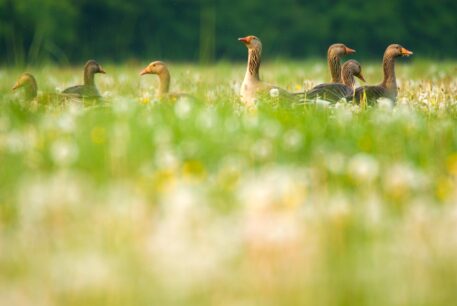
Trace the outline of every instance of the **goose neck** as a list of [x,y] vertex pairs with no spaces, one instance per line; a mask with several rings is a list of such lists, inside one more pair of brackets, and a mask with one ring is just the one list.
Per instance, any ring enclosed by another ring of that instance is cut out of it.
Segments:
[[332,79],[333,84],[334,83],[340,83],[342,82],[341,75],[341,70],[340,57],[337,55],[330,53],[328,55],[328,64]]
[[254,49],[249,49],[248,54],[248,61],[246,74],[246,78],[255,80],[259,81],[260,80],[259,73],[261,61],[261,49],[259,48],[252,48]]
[[382,85],[386,88],[389,89],[396,89],[397,85],[396,84],[395,63],[395,58],[392,56],[388,54],[387,53],[384,57],[383,62],[383,67],[384,77]]
[[159,72],[158,76],[160,83],[157,95],[160,96],[167,94],[169,92],[170,84],[170,74],[168,70],[169,69],[165,69],[160,73]]
[[343,69],[342,74],[342,83],[347,86],[351,88],[353,88],[355,84],[355,79],[353,73],[348,69]]

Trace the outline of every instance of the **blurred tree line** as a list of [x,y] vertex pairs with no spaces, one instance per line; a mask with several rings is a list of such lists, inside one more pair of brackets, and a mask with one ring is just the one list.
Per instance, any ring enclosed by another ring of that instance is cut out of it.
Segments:
[[380,57],[388,43],[399,42],[424,57],[457,57],[457,0],[384,0],[380,1],[352,0],[339,1],[331,0],[307,1],[301,0],[89,0],[0,0],[0,62],[11,64],[37,63],[50,60],[61,63],[80,62],[88,58],[118,61],[135,58],[148,59],[196,60],[206,62],[222,58],[240,59],[245,57],[245,49],[236,41],[238,37],[253,34],[259,36],[265,44],[264,52],[270,57],[277,56],[299,58],[310,56],[325,56],[327,46],[334,42],[343,42],[356,49],[361,57]]

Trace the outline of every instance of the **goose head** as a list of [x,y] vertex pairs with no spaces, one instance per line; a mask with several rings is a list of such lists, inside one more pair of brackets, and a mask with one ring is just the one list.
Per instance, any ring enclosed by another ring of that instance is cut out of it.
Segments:
[[262,48],[262,44],[259,38],[255,36],[252,35],[237,39],[241,42],[244,43],[246,47],[250,50],[258,50]]
[[156,61],[152,62],[145,68],[140,72],[140,75],[153,74],[160,75],[166,71],[167,71],[167,67],[166,64],[160,61]]
[[361,65],[358,61],[354,60],[347,60],[343,65],[342,70],[344,71],[348,70],[354,76],[358,78],[364,82],[366,82],[362,73],[362,69]]
[[29,73],[23,73],[16,82],[12,89],[14,91],[20,88],[25,87],[36,87],[36,81],[33,75]]
[[29,73],[23,73],[19,78],[15,84],[12,89],[14,91],[20,88],[24,88],[25,97],[27,100],[31,100],[35,98],[37,96],[38,86],[37,88],[37,83],[33,75]]
[[336,44],[331,45],[328,50],[328,54],[330,57],[341,56],[356,53],[356,50],[352,49],[348,47],[344,44],[340,43],[336,43]]
[[413,52],[408,50],[402,46],[398,44],[392,44],[388,46],[385,52],[385,56],[396,57],[400,57],[409,56],[413,54]]
[[107,73],[105,71],[100,64],[99,64],[94,60],[90,60],[85,64],[84,71],[85,69],[86,73],[93,74],[99,73],[103,74]]

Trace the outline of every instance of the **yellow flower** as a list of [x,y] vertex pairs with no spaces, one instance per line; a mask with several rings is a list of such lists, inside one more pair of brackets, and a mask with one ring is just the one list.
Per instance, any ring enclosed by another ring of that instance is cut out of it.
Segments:
[[449,178],[442,178],[438,180],[438,181],[435,192],[437,197],[440,201],[443,201],[447,200],[453,191],[454,190],[454,186],[453,181]]
[[455,176],[457,176],[457,153],[454,153],[449,156],[448,155],[447,162],[447,169],[449,173]]
[[143,94],[142,95],[139,99],[140,104],[146,105],[152,102],[151,94],[147,92]]
[[104,128],[98,127],[94,127],[91,132],[91,139],[92,143],[97,144],[104,144],[106,141],[106,131]]
[[206,175],[206,170],[204,166],[200,161],[196,160],[189,160],[184,163],[182,167],[182,173],[184,177],[196,179],[200,180],[207,176]]
[[145,96],[145,97],[140,98],[140,104],[146,105],[150,103],[150,98]]
[[176,180],[176,176],[173,170],[169,169],[163,169],[156,172],[153,179],[154,185],[159,192],[164,192],[168,190],[170,190],[171,187],[175,185]]

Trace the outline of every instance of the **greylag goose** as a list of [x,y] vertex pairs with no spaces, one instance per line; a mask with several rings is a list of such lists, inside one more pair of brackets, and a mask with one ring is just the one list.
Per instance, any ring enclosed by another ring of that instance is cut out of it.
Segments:
[[68,94],[78,98],[100,98],[100,95],[95,85],[94,79],[94,75],[98,73],[104,74],[106,73],[101,66],[94,60],[89,60],[84,67],[84,84],[75,86],[68,88],[63,91],[64,94]]
[[158,100],[167,99],[174,100],[178,99],[182,97],[187,97],[192,98],[189,95],[181,93],[170,93],[170,82],[171,78],[169,70],[167,66],[163,61],[159,61],[152,62],[140,72],[140,77],[149,74],[154,74],[158,76],[159,80],[159,87],[156,91],[156,97]]
[[353,95],[346,98],[353,99],[356,103],[360,103],[360,101],[365,101],[369,104],[375,104],[379,98],[387,98],[395,102],[398,92],[395,71],[395,59],[398,57],[410,56],[414,53],[397,44],[390,44],[385,51],[383,59],[383,66],[384,78],[382,83],[376,86],[363,86],[356,89]]
[[337,43],[332,45],[328,48],[327,55],[327,60],[332,79],[331,83],[342,83],[341,72],[341,57],[347,55],[352,54],[356,52],[356,50],[352,49],[341,43]]
[[24,97],[27,102],[30,101],[34,100],[37,96],[38,86],[37,88],[37,83],[35,78],[32,74],[28,73],[23,73],[16,82],[12,89],[14,91],[20,88],[23,88],[24,93]]
[[354,94],[355,76],[364,82],[365,80],[362,73],[362,69],[360,63],[355,60],[348,60],[343,64],[342,68],[341,77],[342,83],[331,83],[321,84],[313,88],[309,91],[305,93],[306,100],[314,100],[318,98],[331,102],[337,102],[342,99]]
[[24,94],[24,102],[35,102],[38,104],[44,104],[55,103],[60,104],[66,101],[70,101],[75,98],[75,95],[70,94],[58,93],[43,93],[38,96],[38,87],[37,82],[35,78],[32,74],[28,73],[23,73],[18,79],[12,89],[14,91],[23,88]]
[[259,71],[261,62],[262,44],[259,38],[255,36],[249,36],[242,38],[237,39],[244,43],[248,50],[248,59],[246,73],[240,89],[240,93],[241,101],[248,106],[253,106],[258,98],[263,95],[267,95],[269,94],[274,97],[276,96],[289,101],[296,102],[297,98],[287,91],[276,86],[265,83],[260,80]]

